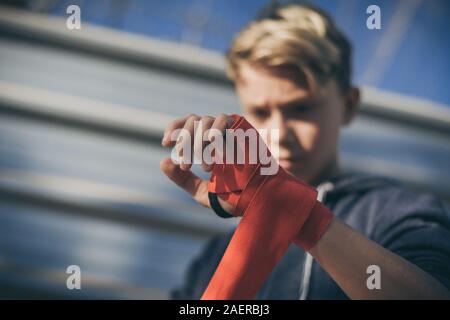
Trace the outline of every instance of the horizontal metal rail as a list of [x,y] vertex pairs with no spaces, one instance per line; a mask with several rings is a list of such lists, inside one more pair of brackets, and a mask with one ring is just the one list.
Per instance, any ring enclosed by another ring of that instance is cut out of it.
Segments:
[[138,141],[159,146],[165,126],[174,118],[166,115],[122,105],[117,105],[86,98],[56,92],[8,82],[0,81],[0,112],[6,113],[22,117],[55,123],[65,126],[74,127]]
[[[85,216],[91,218],[98,218],[146,229],[156,229],[196,238],[203,238],[227,231],[232,227],[234,221],[219,221],[213,214],[206,216],[205,212],[196,212],[195,205],[190,206],[185,204],[176,205],[173,200],[168,199],[156,201],[152,201],[151,196],[138,191],[134,191],[129,189],[125,190],[126,194],[116,186],[92,181],[74,180],[73,178],[9,169],[0,171],[0,197],[3,202],[15,203],[48,208],[69,215]],[[91,189],[92,197],[76,196],[82,193],[88,193]],[[64,186],[65,194],[57,193],[59,186]],[[121,194],[119,203],[117,199],[117,193]],[[177,210],[178,214],[171,212]]]
[[[86,53],[114,59],[124,63],[136,63],[151,68],[157,68],[176,73],[180,76],[199,77],[211,82],[218,82],[231,88],[231,84],[227,79],[224,72],[225,61],[222,55],[218,53],[191,46],[154,39],[147,37],[83,23],[81,30],[67,30],[64,18],[33,13],[21,10],[4,7],[0,7],[0,36],[7,36],[61,48],[69,49],[74,52]],[[450,133],[450,107],[429,101],[384,91],[368,87],[363,87],[362,104],[361,113],[390,120],[441,132]]]

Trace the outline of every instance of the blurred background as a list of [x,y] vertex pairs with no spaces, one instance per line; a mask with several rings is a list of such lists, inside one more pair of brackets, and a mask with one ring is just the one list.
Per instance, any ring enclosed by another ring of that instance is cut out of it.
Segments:
[[[191,113],[216,115],[221,112],[240,112],[231,84],[225,79],[223,55],[234,34],[254,17],[267,0],[94,0],[85,1],[33,0],[0,0],[0,298],[73,298],[165,299],[170,289],[182,282],[184,269],[212,235],[229,230],[236,222],[222,220],[200,207],[168,181],[159,170],[159,160],[169,152],[159,147],[162,130],[171,119]],[[344,131],[341,149],[342,164],[345,170],[379,174],[397,179],[416,189],[432,192],[450,202],[450,62],[449,58],[450,1],[441,0],[366,1],[362,0],[310,1],[328,11],[354,43],[354,80],[362,87],[363,99],[361,114],[355,123]],[[67,6],[77,4],[81,10],[81,30],[69,30],[66,26]],[[381,9],[381,30],[368,30],[366,7],[376,3]],[[70,264],[81,267],[81,290],[68,290],[66,269]]]

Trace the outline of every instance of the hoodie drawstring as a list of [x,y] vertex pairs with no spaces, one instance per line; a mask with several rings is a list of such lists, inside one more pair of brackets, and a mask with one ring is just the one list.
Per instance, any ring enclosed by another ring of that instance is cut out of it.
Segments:
[[[313,258],[312,255],[305,251],[305,255],[303,268],[300,287],[300,291],[299,300],[306,300],[309,291],[311,275],[313,262]],[[327,193],[334,189],[334,185],[331,182],[327,181],[320,184],[317,188],[318,193],[317,197],[317,201],[324,203]]]

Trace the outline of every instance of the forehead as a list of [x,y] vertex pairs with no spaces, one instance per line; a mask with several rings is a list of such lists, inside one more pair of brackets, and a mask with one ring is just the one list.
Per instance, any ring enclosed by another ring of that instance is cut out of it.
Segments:
[[236,86],[237,92],[244,104],[251,105],[263,105],[268,106],[288,103],[294,100],[305,99],[310,98],[312,94],[308,86],[306,79],[302,76],[300,72],[292,69],[270,69],[256,66],[245,63],[240,66],[239,71],[239,78],[236,82]]

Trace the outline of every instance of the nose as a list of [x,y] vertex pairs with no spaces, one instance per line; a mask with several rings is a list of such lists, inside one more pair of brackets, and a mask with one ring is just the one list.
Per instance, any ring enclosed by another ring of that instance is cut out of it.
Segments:
[[[271,151],[273,156],[277,159],[281,157],[285,157],[291,154],[294,147],[295,149],[296,142],[294,131],[291,129],[292,124],[280,111],[276,111],[272,112],[271,116],[265,124],[266,128],[269,130],[267,139],[265,139]],[[270,132],[274,129],[279,132]]]
[[278,144],[281,146],[287,147],[292,144],[295,140],[294,134],[291,125],[290,121],[281,112],[277,111],[272,113],[272,116],[268,125],[268,129],[278,129]]

